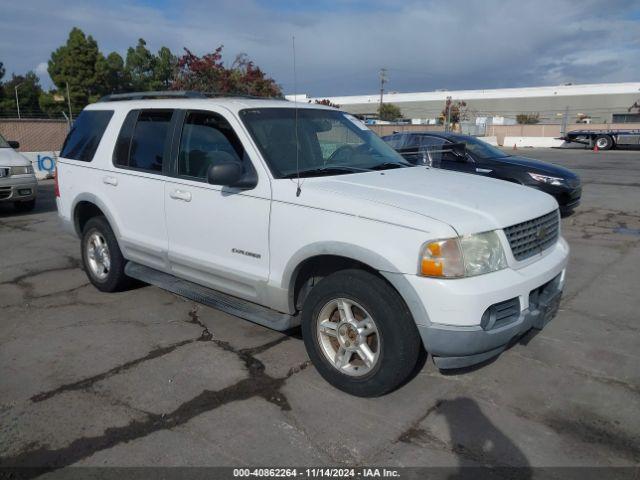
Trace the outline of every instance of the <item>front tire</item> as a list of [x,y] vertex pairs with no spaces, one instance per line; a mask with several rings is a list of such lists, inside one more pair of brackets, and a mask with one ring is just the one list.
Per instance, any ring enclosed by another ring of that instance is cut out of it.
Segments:
[[413,372],[420,357],[421,349],[420,337],[408,308],[398,293],[381,278],[364,270],[353,269],[340,271],[327,276],[314,287],[305,300],[302,313],[302,332],[306,348],[312,362],[322,377],[335,387],[353,395],[364,397],[380,396],[394,390],[405,382]]
[[124,290],[131,284],[131,279],[125,275],[124,270],[126,262],[120,250],[115,236],[106,218],[102,216],[90,218],[84,227],[81,243],[81,253],[85,271],[92,284],[101,291],[112,292]]

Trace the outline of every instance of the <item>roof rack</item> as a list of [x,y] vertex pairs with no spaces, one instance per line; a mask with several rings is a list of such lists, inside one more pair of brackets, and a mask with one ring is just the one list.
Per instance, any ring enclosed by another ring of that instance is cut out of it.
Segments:
[[137,92],[114,94],[107,95],[100,98],[97,102],[105,102],[127,100],[156,99],[169,98],[207,98],[207,95],[200,92],[190,91],[150,91],[146,92]]
[[230,97],[267,100],[270,99],[284,99],[277,97],[262,97],[244,94],[230,93],[204,92],[192,91],[151,91],[147,92],[137,92],[112,94],[101,97],[97,102],[106,102],[128,100],[157,99],[169,98],[170,99],[182,98],[193,99],[201,99],[221,97]]

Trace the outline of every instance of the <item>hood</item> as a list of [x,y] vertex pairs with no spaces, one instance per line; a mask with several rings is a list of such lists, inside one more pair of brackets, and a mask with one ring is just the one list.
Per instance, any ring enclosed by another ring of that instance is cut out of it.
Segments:
[[454,228],[458,234],[476,233],[505,227],[538,217],[559,208],[554,198],[540,191],[512,183],[472,175],[425,167],[414,167],[375,172],[305,179],[305,188],[324,191],[343,197],[350,197],[376,204],[381,204],[443,222]]
[[20,154],[11,148],[0,148],[0,167],[5,166],[24,166],[31,165],[30,160]]
[[554,164],[521,156],[509,156],[505,157],[493,158],[489,160],[496,163],[501,163],[524,167],[525,168],[534,173],[546,174],[567,179],[573,179],[578,177],[575,173],[568,169]]

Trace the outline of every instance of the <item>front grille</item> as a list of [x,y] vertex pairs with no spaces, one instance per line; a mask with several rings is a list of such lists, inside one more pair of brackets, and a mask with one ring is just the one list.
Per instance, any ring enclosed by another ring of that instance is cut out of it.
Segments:
[[0,199],[6,199],[10,197],[11,196],[12,188],[13,187],[0,187]]
[[485,311],[481,319],[481,325],[484,330],[490,330],[494,328],[498,328],[519,318],[520,312],[520,304],[518,296],[514,298],[492,305]]
[[508,240],[515,259],[521,261],[531,257],[541,252],[555,244],[559,236],[559,216],[557,210],[546,215],[508,227],[504,229],[505,234]]

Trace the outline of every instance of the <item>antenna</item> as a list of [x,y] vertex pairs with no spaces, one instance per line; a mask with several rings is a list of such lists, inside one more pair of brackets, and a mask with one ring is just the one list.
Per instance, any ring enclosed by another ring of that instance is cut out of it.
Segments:
[[293,65],[294,89],[294,103],[295,119],[294,123],[295,133],[296,161],[297,183],[296,197],[299,197],[301,193],[300,172],[299,165],[299,148],[298,125],[298,116],[297,93],[297,85],[296,62],[295,40],[295,36],[292,36]]

